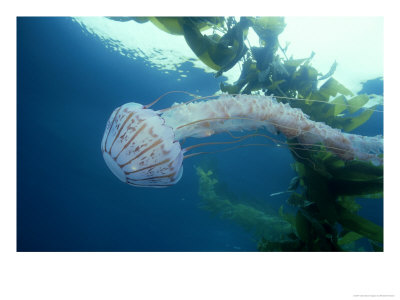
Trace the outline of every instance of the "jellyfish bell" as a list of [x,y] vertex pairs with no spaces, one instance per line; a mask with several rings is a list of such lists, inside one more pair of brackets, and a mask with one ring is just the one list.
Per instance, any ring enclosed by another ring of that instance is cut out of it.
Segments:
[[154,111],[150,109],[146,109],[143,105],[136,103],[127,103],[115,109],[108,120],[101,144],[101,148],[105,162],[114,175],[122,181],[134,186],[153,187],[165,187],[174,184],[179,181],[182,175],[183,169],[182,163],[183,159],[183,152],[178,141],[175,140],[173,129],[165,124],[165,121]]

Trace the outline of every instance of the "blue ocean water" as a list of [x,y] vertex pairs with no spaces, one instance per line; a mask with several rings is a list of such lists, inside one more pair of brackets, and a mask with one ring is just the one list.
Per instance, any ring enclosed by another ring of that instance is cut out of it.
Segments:
[[[198,195],[198,179],[195,169],[205,159],[200,156],[185,160],[183,177],[177,185],[166,189],[135,188],[121,182],[109,171],[102,157],[100,144],[107,120],[114,109],[127,102],[149,103],[167,91],[183,90],[209,96],[219,89],[219,82],[212,75],[191,67],[189,63],[182,68],[190,71],[188,77],[176,82],[177,73],[165,74],[146,66],[146,62],[139,59],[133,60],[105,47],[99,39],[84,32],[80,26],[69,18],[17,18],[17,251],[257,251],[257,241],[251,234],[235,223],[214,216],[200,208],[201,200]],[[251,195],[269,202],[272,207],[279,208],[287,198],[268,196],[272,193],[285,190],[295,173],[289,165],[294,161],[288,150],[276,147],[247,147],[232,151],[212,154],[212,160],[217,163],[219,181],[224,181],[232,192]],[[373,199],[363,200],[360,214],[381,225],[383,221],[382,203]],[[356,133],[374,135],[382,133],[382,114],[374,114],[368,122],[358,129]],[[158,104],[157,108],[166,107],[175,100],[182,101],[186,99],[169,97]]]

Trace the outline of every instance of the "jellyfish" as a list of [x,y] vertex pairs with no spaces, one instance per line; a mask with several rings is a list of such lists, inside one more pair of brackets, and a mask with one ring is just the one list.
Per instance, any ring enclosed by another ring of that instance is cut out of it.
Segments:
[[[101,149],[105,162],[114,175],[122,181],[134,186],[143,187],[166,187],[176,184],[183,175],[183,159],[196,154],[185,154],[196,147],[215,143],[205,143],[183,148],[180,142],[190,137],[202,138],[223,132],[246,131],[260,129],[264,129],[273,134],[281,133],[289,139],[296,138],[302,146],[309,147],[316,145],[322,145],[328,151],[346,161],[352,160],[369,161],[376,165],[382,165],[383,139],[381,135],[371,137],[347,133],[331,127],[324,123],[313,121],[299,109],[277,101],[274,96],[248,95],[229,95],[223,94],[214,99],[204,99],[196,102],[192,100],[185,103],[176,103],[170,107],[156,111],[150,108],[156,101],[148,105],[144,105],[137,103],[127,103],[115,109],[108,120],[101,144]],[[238,138],[237,142],[244,140],[245,138]]]

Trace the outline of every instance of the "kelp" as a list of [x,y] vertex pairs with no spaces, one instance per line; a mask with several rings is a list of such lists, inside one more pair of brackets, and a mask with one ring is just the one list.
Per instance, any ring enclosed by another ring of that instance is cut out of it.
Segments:
[[[252,56],[244,61],[242,70],[239,79],[233,84],[220,83],[221,91],[233,94],[243,93],[244,94],[249,94],[254,91],[264,90],[264,95],[273,95],[277,96],[278,101],[287,102],[293,107],[299,108],[313,120],[319,122],[324,122],[330,126],[350,132],[364,123],[369,119],[373,112],[374,107],[363,111],[359,115],[354,116],[370,99],[367,95],[355,95],[349,90],[335,79],[331,77],[336,69],[338,63],[334,62],[329,71],[325,75],[321,75],[315,68],[310,65],[313,55],[312,53],[309,58],[297,59],[292,58],[284,60],[281,59],[267,47],[251,47]],[[328,79],[318,89],[317,87],[318,81]],[[346,112],[352,116],[339,115]]]
[[351,231],[349,232],[348,232],[342,237],[338,240],[338,245],[342,246],[348,244],[352,243],[364,237],[362,235],[352,231]]
[[[314,146],[320,151],[312,151],[308,148],[296,145],[296,149],[292,149],[296,162],[292,165],[300,178],[300,183],[303,188],[303,194],[293,193],[288,200],[298,203],[310,202],[312,205],[301,206],[295,216],[283,213],[281,208],[280,215],[291,223],[298,237],[303,243],[303,251],[340,251],[354,248],[341,248],[344,242],[338,243],[338,237],[341,233],[335,232],[336,224],[340,224],[344,230],[353,232],[362,238],[366,238],[374,242],[372,249],[379,249],[379,244],[383,244],[383,228],[376,224],[358,215],[358,211],[361,207],[356,201],[356,197],[375,198],[382,196],[383,188],[383,167],[374,165],[368,162],[354,161],[345,162],[328,152],[322,147]],[[294,139],[287,142],[296,144],[298,140]]]
[[[257,233],[260,238],[258,249],[262,251],[327,251],[360,250],[365,248],[355,248],[355,242],[367,238],[374,251],[383,251],[383,228],[359,215],[360,206],[357,201],[357,197],[375,199],[383,196],[383,166],[375,166],[371,163],[358,161],[344,161],[326,150],[321,144],[310,147],[302,147],[295,138],[287,142],[297,146],[289,147],[295,160],[293,166],[300,179],[301,193],[291,191],[288,197],[288,203],[297,207],[297,214],[283,213],[283,205],[279,211],[279,215],[272,216],[251,205],[247,199],[238,202],[234,195],[222,191],[221,186],[212,171],[197,167],[200,185],[199,193],[203,201],[203,207],[214,213],[237,222],[247,229]],[[370,98],[367,94],[356,95],[333,77],[338,64],[336,60],[324,74],[312,66],[314,51],[309,57],[299,58],[287,57],[286,52],[288,45],[284,48],[279,45],[278,35],[284,31],[286,25],[283,17],[241,17],[239,21],[232,17],[224,18],[214,17],[210,18],[160,17],[139,18],[129,17],[125,18],[116,17],[112,20],[121,21],[132,20],[141,23],[150,21],[160,29],[171,34],[183,35],[190,48],[204,64],[216,71],[216,78],[237,64],[241,65],[241,73],[237,81],[231,84],[220,82],[220,91],[232,94],[248,94],[255,93],[275,96],[277,100],[300,109],[314,121],[323,122],[333,127],[349,132],[367,122],[374,112],[375,106],[364,109]],[[284,222],[286,228],[278,240],[271,240],[267,226],[272,223]],[[247,41],[247,32],[251,27],[258,36],[260,45],[250,45]],[[208,35],[203,34],[204,30],[212,28],[213,33]]]
[[[327,73],[322,74],[311,65],[315,52],[311,53],[310,57],[301,59],[286,56],[286,48],[282,49],[279,43],[278,37],[284,30],[286,25],[283,17],[241,17],[239,21],[232,17],[225,18],[221,17],[109,17],[116,21],[135,21],[139,23],[150,22],[165,32],[175,35],[183,35],[188,45],[200,60],[206,65],[216,71],[216,78],[237,64],[241,64],[242,70],[238,80],[232,84],[220,83],[220,91],[232,94],[248,94],[261,91],[266,95],[274,95],[278,97],[278,101],[289,102],[291,106],[299,108],[312,119],[349,132],[366,122],[373,113],[373,108],[363,111],[355,116],[369,100],[367,94],[354,96],[352,92],[332,77],[338,65],[335,60]],[[259,38],[259,46],[246,47],[247,32],[251,27]],[[202,34],[205,29],[213,29],[212,34]],[[283,58],[277,54],[279,49],[285,54]],[[318,83],[323,81],[327,80],[318,88]],[[349,115],[345,116],[341,115],[345,110]]]
[[[218,72],[215,76],[218,76],[232,68],[243,56],[248,51],[244,41],[247,35],[247,31],[250,23],[246,18],[242,18],[239,22],[235,22],[226,28],[225,19],[220,17],[203,17],[199,18],[193,17],[156,17],[142,18],[138,18],[126,17],[126,19],[120,17],[111,19],[121,21],[133,20],[142,23],[150,21],[161,30],[170,34],[177,35],[183,35],[188,45],[196,55],[204,64]],[[221,35],[217,33],[210,35],[202,35],[202,31],[210,28],[217,28],[225,34]]]
[[343,207],[347,210],[352,213],[356,213],[357,212],[361,209],[361,205],[358,203],[357,202],[355,197],[349,196],[339,196],[337,202]]
[[[349,205],[352,200],[343,200],[330,206],[323,201],[317,201],[299,209],[295,215],[284,213],[282,205],[279,211],[279,215],[274,215],[254,207],[246,199],[239,201],[234,197],[230,197],[219,192],[219,182],[212,170],[204,171],[200,166],[195,169],[199,178],[199,194],[202,200],[201,207],[222,218],[232,220],[261,239],[257,249],[261,251],[279,251],[283,249],[290,251],[342,251],[341,245],[347,244],[346,239],[339,238],[339,234],[333,224],[338,223],[358,237],[357,239],[365,237],[379,243],[383,243],[383,231],[381,227],[355,214],[359,207],[353,208]],[[302,196],[312,200],[313,196]],[[313,189],[314,194],[322,191]],[[302,197],[298,193],[296,197]]]
[[[308,156],[301,158],[302,162],[296,161],[295,168],[302,180],[301,181],[305,189],[302,197],[307,200],[315,204],[318,211],[318,215],[328,222],[329,226],[333,227],[336,223],[340,224],[345,228],[355,232],[367,238],[378,242],[383,243],[383,228],[362,217],[357,214],[360,206],[356,201],[356,196],[374,197],[374,195],[381,195],[383,188],[383,168],[374,166],[369,163],[354,161],[345,163],[329,154],[322,158],[323,151],[316,154],[306,150],[300,155]],[[302,209],[306,211],[310,209],[310,205]],[[311,156],[319,157],[319,159]]]
[[[293,233],[288,235],[281,242],[287,245],[289,240],[291,241],[290,245],[296,245],[296,248],[289,250],[292,251],[342,251],[338,243],[338,233],[334,227],[330,226],[326,219],[322,218],[318,211],[316,204],[309,204],[306,209],[301,207],[296,214],[283,213],[283,205],[279,210],[280,216],[289,222],[292,226]],[[259,250],[266,251],[274,251],[274,250],[262,248],[261,250],[259,246]],[[279,249],[279,247],[276,242],[274,245]],[[272,247],[270,243],[268,247]]]
[[212,36],[203,35],[195,24],[189,20],[185,20],[182,24],[185,39],[187,43],[200,60],[208,66],[219,72],[215,75],[218,76],[230,69],[241,59],[246,52],[247,48],[244,43],[244,39],[248,27],[244,21],[241,21],[231,28],[222,36],[216,34],[210,35]]
[[[291,148],[297,162],[295,168],[303,182],[314,185],[322,178],[328,185],[334,196],[349,195],[358,196],[382,193],[383,189],[383,166],[374,166],[371,162],[355,161],[347,161],[345,162],[323,148],[317,146],[312,149],[318,149],[319,151],[315,152],[306,147],[296,146],[296,149]],[[292,139],[289,143],[297,143],[297,139]]]
[[378,242],[383,244],[383,228],[380,226],[356,214],[352,213],[340,205],[336,205],[337,216],[338,216],[337,222],[341,224],[345,228],[353,231],[367,238]]
[[246,199],[238,201],[234,198],[239,198],[228,194],[222,193],[218,186],[220,184],[213,171],[213,170],[204,171],[201,167],[197,167],[196,170],[199,180],[199,194],[202,200],[201,207],[222,218],[231,220],[237,223],[246,230],[252,233],[258,238],[265,238],[269,240],[279,240],[281,235],[287,233],[291,233],[291,226],[287,221],[277,215],[271,213],[251,205]]

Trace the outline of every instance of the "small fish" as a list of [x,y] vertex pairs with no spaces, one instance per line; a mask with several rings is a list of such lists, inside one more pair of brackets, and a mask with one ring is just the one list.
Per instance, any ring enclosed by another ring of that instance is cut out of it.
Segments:
[[270,198],[271,197],[279,195],[290,192],[291,191],[281,191],[283,192],[279,192],[270,194]]
[[297,176],[293,178],[292,179],[290,182],[288,189],[288,191],[294,191],[298,188],[300,181],[300,177]]
[[270,194],[271,197],[279,195],[286,193],[289,193],[295,191],[298,187],[300,182],[300,178],[297,176],[293,178],[292,178],[290,182],[287,190],[275,193]]

